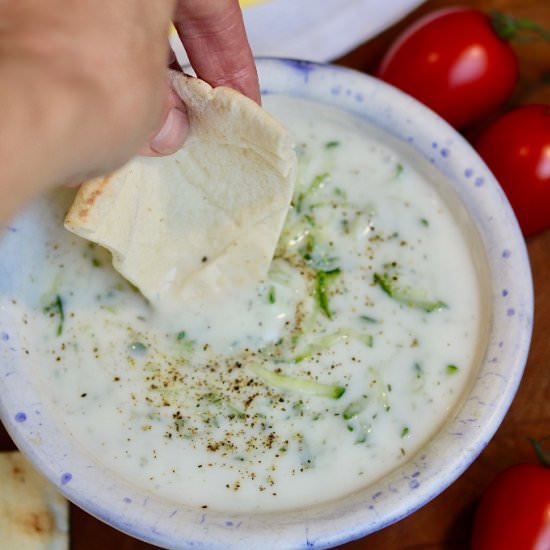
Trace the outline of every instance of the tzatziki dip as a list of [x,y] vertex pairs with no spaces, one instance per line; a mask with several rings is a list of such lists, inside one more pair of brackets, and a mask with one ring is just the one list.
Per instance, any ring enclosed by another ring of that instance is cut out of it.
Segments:
[[332,107],[280,96],[267,96],[263,104],[293,133],[300,167],[295,194],[268,278],[254,288],[214,297],[207,303],[189,304],[169,316],[154,310],[132,286],[113,270],[108,253],[62,229],[62,219],[72,197],[66,189],[37,202],[29,216],[39,216],[42,232],[31,256],[21,252],[24,274],[16,283],[19,300],[4,307],[25,309],[18,322],[26,355],[33,361],[44,400],[81,450],[132,484],[185,505],[232,512],[265,512],[294,509],[340,498],[371,484],[411,458],[457,408],[481,358],[483,343],[482,275],[460,203],[440,186],[442,175],[368,124]]

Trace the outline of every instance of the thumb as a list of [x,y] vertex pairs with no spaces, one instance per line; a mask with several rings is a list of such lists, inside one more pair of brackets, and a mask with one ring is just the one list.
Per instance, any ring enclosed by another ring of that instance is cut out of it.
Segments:
[[163,123],[158,131],[151,137],[146,145],[140,149],[139,154],[147,156],[160,156],[173,153],[180,149],[184,142],[189,132],[189,123],[184,103],[170,87],[168,103],[165,114]]

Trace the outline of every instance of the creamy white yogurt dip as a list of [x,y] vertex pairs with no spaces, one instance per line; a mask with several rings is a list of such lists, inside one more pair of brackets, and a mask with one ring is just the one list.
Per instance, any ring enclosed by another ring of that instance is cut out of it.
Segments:
[[82,449],[130,482],[181,503],[205,508],[241,512],[288,510],[342,497],[373,482],[410,458],[436,431],[457,403],[477,364],[483,343],[480,279],[462,224],[462,210],[442,193],[429,166],[411,161],[398,147],[369,126],[340,111],[301,100],[267,96],[265,106],[286,124],[296,139],[300,170],[295,196],[268,279],[251,291],[217,298],[213,304],[190,304],[175,317],[157,314],[131,286],[112,270],[107,253],[63,230],[62,217],[70,199],[64,191],[39,205],[44,224],[42,255],[26,259],[30,274],[17,284],[29,311],[20,321],[33,327],[24,344],[30,357],[35,359],[44,397]]

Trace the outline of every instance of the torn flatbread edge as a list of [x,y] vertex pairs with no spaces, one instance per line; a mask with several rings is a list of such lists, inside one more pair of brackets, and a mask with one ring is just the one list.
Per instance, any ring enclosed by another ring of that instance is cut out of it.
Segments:
[[[296,158],[289,135],[282,125],[251,100],[238,92],[226,87],[213,88],[201,80],[170,71],[170,79],[174,88],[187,106],[191,125],[191,135],[188,141],[192,140],[193,128],[201,128],[199,139],[212,139],[211,133],[215,134],[214,139],[221,143],[235,141],[234,130],[235,119],[246,131],[238,136],[240,146],[251,150],[282,175],[289,182],[284,193],[274,195],[280,200],[270,205],[270,211],[255,219],[252,212],[242,209],[242,220],[235,220],[245,228],[244,220],[256,222],[265,236],[271,231],[279,237],[293,192],[296,169]],[[93,240],[116,198],[117,188],[110,184],[126,167],[111,175],[90,181],[82,185],[65,220],[66,228],[82,237]],[[189,275],[187,287],[180,291],[182,298],[187,299],[198,293],[204,294],[212,290],[217,291],[225,285],[219,281],[231,271],[230,256],[232,252],[246,255],[246,240],[253,247],[254,239],[249,236],[240,234],[244,244],[237,242],[239,235],[216,253],[210,264]],[[114,266],[128,279],[137,286],[149,300],[156,301],[159,292],[149,292],[124,267],[124,247],[111,246],[96,240],[112,252]],[[264,266],[257,272],[265,276],[276,247],[277,238],[269,242],[269,250],[260,261]],[[254,193],[258,191],[250,185],[244,193],[251,197],[250,204],[254,204]],[[243,283],[242,278],[227,277],[227,286]],[[249,254],[249,265],[258,271],[258,257],[255,262],[253,254]],[[215,203],[218,189],[210,193],[210,199]],[[164,286],[170,286],[171,282],[164,281]],[[261,147],[268,142],[271,148]],[[159,287],[160,294],[165,289]]]

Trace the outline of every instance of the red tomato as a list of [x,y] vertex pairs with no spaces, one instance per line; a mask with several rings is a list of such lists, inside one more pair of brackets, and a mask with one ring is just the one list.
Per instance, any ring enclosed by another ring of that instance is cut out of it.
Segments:
[[476,140],[475,147],[499,181],[509,199],[524,233],[527,236],[550,227],[550,105],[527,105],[513,110],[494,121]]
[[476,513],[472,539],[471,550],[550,550],[550,468],[535,464],[520,464],[509,468],[495,478],[484,493]]
[[500,38],[492,26],[489,16],[477,10],[466,8],[449,8],[435,11],[420,19],[400,36],[384,56],[377,72],[378,77],[410,94],[435,111],[456,128],[464,128],[483,119],[497,110],[512,95],[518,76],[518,63],[515,53],[508,43]]

